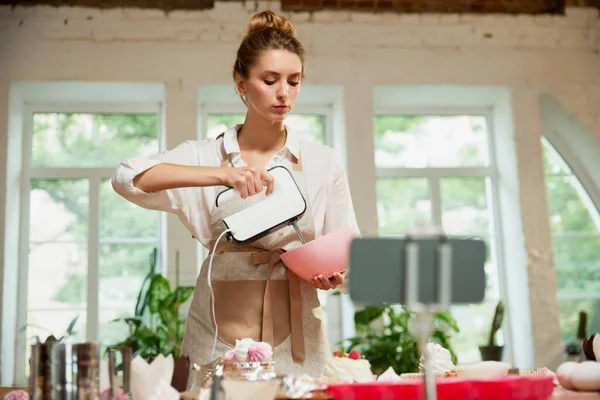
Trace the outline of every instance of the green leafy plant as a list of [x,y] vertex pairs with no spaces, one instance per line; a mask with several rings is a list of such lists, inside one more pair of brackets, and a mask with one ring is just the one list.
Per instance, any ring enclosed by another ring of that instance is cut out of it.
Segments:
[[[416,339],[410,330],[410,325],[416,314],[400,306],[380,305],[378,306],[369,306],[356,312],[354,317],[357,335],[342,342],[345,346],[344,351],[348,353],[352,350],[357,350],[370,362],[373,373],[379,375],[390,367],[398,374],[418,371],[419,361]],[[460,331],[456,321],[448,311],[438,311],[433,316],[433,325],[429,340],[437,343],[450,351],[454,364],[457,358],[451,346],[450,341],[452,333]]]
[[39,335],[35,335],[33,338],[36,344],[49,344],[54,342],[57,343],[62,343],[67,339],[75,335],[77,333],[74,329],[77,322],[79,316],[76,316],[69,324],[65,332],[62,336],[58,338],[53,334],[52,334],[50,330],[40,326],[33,324],[28,324],[24,326],[21,330],[22,331],[30,327],[41,329],[51,333],[43,343]]
[[588,314],[584,311],[580,311],[579,314],[578,326],[577,331],[577,338],[581,340],[586,340],[587,336],[587,330]]
[[504,317],[504,305],[501,300],[497,305],[495,311],[490,330],[489,338],[488,342],[488,346],[492,347],[497,345],[496,337],[498,332],[502,325]]
[[[172,354],[174,358],[179,358],[181,346],[185,329],[185,318],[181,316],[180,307],[190,298],[194,290],[194,286],[179,286],[177,278],[175,288],[171,289],[171,285],[166,278],[156,272],[156,258],[157,252],[154,248],[150,262],[150,271],[143,283],[136,303],[134,316],[114,320],[113,322],[125,322],[129,328],[129,335],[121,342],[114,345],[132,347],[133,357],[138,355],[148,361],[161,354],[166,356]],[[177,271],[179,266],[177,261]]]
[[578,323],[577,327],[576,338],[567,342],[565,346],[565,350],[567,357],[577,357],[581,358],[584,353],[584,348],[583,346],[586,341],[587,331],[587,326],[588,316],[587,312],[583,311],[579,311],[578,318]]

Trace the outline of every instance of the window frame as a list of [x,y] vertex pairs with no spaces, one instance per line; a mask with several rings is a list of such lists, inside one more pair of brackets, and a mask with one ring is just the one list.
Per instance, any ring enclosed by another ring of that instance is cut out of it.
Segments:
[[[21,174],[19,183],[21,212],[19,217],[18,266],[16,342],[24,345],[17,345],[14,360],[15,373],[14,380],[17,385],[27,383],[26,368],[27,362],[25,354],[28,343],[25,330],[21,330],[27,323],[27,307],[29,268],[30,201],[31,179],[82,179],[88,181],[88,208],[89,218],[87,240],[87,288],[86,311],[86,341],[99,341],[99,321],[100,311],[99,296],[100,230],[101,207],[100,200],[102,181],[111,179],[116,167],[31,167],[33,128],[33,117],[35,113],[86,113],[93,114],[110,113],[121,114],[134,113],[154,114],[157,118],[157,137],[160,153],[165,148],[165,131],[163,121],[163,106],[161,102],[55,102],[27,102],[23,108],[22,134]],[[157,234],[159,249],[165,251],[166,222],[165,216],[160,215]],[[159,271],[163,274],[167,271]]]
[[[506,271],[501,266],[505,265],[505,249],[503,241],[503,232],[501,215],[500,186],[500,174],[498,169],[494,115],[494,111],[491,107],[455,106],[434,107],[425,105],[417,107],[387,105],[375,107],[372,120],[379,116],[447,116],[466,115],[485,117],[487,134],[486,141],[487,147],[488,165],[477,167],[424,167],[420,168],[402,167],[379,167],[375,164],[376,179],[395,178],[424,178],[428,182],[430,193],[432,225],[442,227],[442,203],[440,185],[440,180],[444,178],[457,178],[484,177],[490,180],[486,196],[493,220],[489,222],[494,226],[490,231],[494,239],[496,250],[494,255],[496,263],[498,284],[498,297],[486,298],[483,302],[506,300]],[[505,350],[505,358],[511,361],[514,357],[512,351],[512,332],[510,318],[505,318],[502,333]],[[485,237],[490,238],[489,234]]]
[[[307,105],[299,104],[294,107],[291,115],[321,115],[325,118],[324,145],[334,148],[333,119],[333,109],[331,104],[315,105]],[[209,115],[220,114],[244,114],[248,111],[243,104],[237,105],[225,103],[224,104],[206,103],[200,105],[200,131],[199,140],[207,139],[207,123]]]

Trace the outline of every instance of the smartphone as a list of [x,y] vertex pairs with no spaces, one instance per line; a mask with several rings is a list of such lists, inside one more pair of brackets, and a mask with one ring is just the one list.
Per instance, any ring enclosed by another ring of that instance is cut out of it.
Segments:
[[349,291],[351,299],[355,302],[363,304],[406,304],[407,296],[405,283],[407,279],[407,243],[415,243],[418,247],[418,260],[417,264],[418,276],[418,301],[423,304],[438,304],[440,291],[440,257],[438,249],[441,242],[448,243],[451,247],[450,262],[451,260],[450,299],[452,304],[474,304],[484,301],[486,283],[485,266],[487,251],[485,242],[478,238],[458,238],[446,237],[442,239],[438,237],[412,239],[406,238],[379,237],[377,238],[358,238],[353,240],[350,247],[350,262]]

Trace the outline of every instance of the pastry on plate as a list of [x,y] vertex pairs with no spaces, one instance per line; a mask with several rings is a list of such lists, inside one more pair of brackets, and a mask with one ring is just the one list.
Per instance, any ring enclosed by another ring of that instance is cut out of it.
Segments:
[[334,383],[369,382],[375,381],[375,377],[371,370],[371,366],[368,360],[364,359],[356,349],[347,354],[339,350],[335,350],[332,358],[327,361],[323,374],[320,379],[326,382]]

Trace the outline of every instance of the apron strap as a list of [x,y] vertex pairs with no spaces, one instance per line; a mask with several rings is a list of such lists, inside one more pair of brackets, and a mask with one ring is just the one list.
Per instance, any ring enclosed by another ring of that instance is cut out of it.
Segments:
[[256,252],[252,253],[251,258],[253,265],[268,264],[268,270],[263,300],[262,333],[262,341],[269,343],[272,347],[274,344],[274,316],[272,310],[271,283],[271,278],[275,265],[279,262],[281,251],[267,251],[263,252]]
[[298,172],[302,172],[303,170],[302,166],[301,153],[298,158],[296,156],[292,154],[292,167],[293,171]]
[[303,323],[303,300],[301,278],[296,275],[295,273],[288,269],[289,288],[290,298],[290,310],[291,332],[292,355],[295,362],[303,362],[305,359],[305,347]]
[[[302,304],[302,292],[301,281],[298,276],[288,269],[288,275],[290,302],[290,325],[292,348],[292,355],[295,362],[303,362],[305,359],[305,347],[303,327]],[[263,341],[273,345],[274,331],[274,320],[272,312],[272,302],[270,286],[270,278],[275,266],[281,261],[280,256],[284,250],[274,250],[272,251],[260,251],[252,253],[251,259],[253,264],[258,265],[267,263],[269,268],[265,291],[263,307],[262,334]]]

